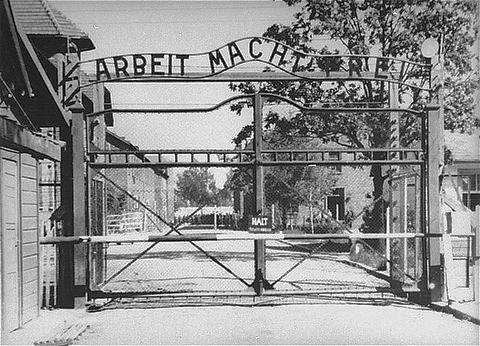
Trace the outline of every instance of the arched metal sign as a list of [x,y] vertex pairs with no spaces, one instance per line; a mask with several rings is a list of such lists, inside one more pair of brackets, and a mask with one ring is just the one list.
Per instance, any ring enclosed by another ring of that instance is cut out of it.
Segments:
[[[428,90],[427,82],[431,65],[396,58],[376,56],[335,54],[313,54],[302,52],[275,40],[263,37],[247,37],[230,42],[216,49],[206,52],[189,54],[173,53],[153,53],[118,55],[71,63],[64,70],[64,78],[59,84],[61,90],[71,90],[63,96],[64,103],[68,104],[74,96],[82,87],[103,82],[120,82],[124,81],[151,82],[235,81],[303,80],[328,81],[351,80],[364,81],[381,81],[399,84],[414,89]],[[95,71],[95,79],[87,82],[81,81],[78,76],[79,69]],[[251,68],[248,72],[240,71],[237,67],[248,64]],[[71,87],[74,79],[78,81],[76,87]]]

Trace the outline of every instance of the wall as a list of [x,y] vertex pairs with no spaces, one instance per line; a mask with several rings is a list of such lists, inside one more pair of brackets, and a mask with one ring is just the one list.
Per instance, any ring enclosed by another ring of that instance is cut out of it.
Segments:
[[[2,311],[3,329],[10,331],[15,325],[20,326],[38,316],[40,306],[39,287],[40,283],[39,266],[39,252],[38,231],[39,227],[38,214],[38,161],[29,155],[2,148],[0,152],[1,161],[2,195],[2,243],[3,247],[2,252]],[[8,244],[3,241],[8,239],[13,248],[3,251]],[[9,227],[3,227],[4,222],[8,222]],[[15,285],[11,280],[17,280]],[[16,312],[18,317],[14,316]]]

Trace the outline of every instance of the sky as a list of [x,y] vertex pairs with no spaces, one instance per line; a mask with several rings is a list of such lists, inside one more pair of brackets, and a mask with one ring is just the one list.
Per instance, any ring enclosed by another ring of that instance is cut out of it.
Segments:
[[[63,1],[50,2],[89,35],[96,47],[95,51],[83,53],[82,60],[121,54],[172,52],[179,53],[198,53],[213,50],[230,41],[249,36],[260,36],[269,25],[278,22],[289,24],[293,19],[294,9],[290,8],[282,1],[110,1]],[[114,131],[144,149],[195,148],[233,149],[232,139],[244,125],[251,122],[251,112],[245,112],[240,116],[232,114],[227,106],[219,110],[208,114],[142,115],[116,115]],[[139,83],[111,83],[107,85],[112,93],[114,107],[123,108],[177,108],[197,106],[204,107],[215,104],[234,95],[224,83],[169,84]]]
[[[282,1],[84,1],[50,0],[51,4],[63,13],[89,35],[97,49],[82,54],[82,60],[126,54],[171,52],[176,53],[200,53],[213,50],[233,40],[251,36],[261,36],[268,27],[275,23],[289,24],[294,19],[293,15],[300,8],[290,7]],[[252,119],[251,109],[244,111],[241,116],[232,113],[227,105],[212,113],[182,114],[116,114],[113,131],[143,149],[186,149],[193,148],[230,149],[234,147],[232,140],[244,125],[251,123]],[[154,84],[156,83],[108,83],[108,87],[112,94],[114,108],[177,108],[208,107],[234,95],[225,83]],[[216,176],[218,186],[223,185],[227,169],[212,169]]]

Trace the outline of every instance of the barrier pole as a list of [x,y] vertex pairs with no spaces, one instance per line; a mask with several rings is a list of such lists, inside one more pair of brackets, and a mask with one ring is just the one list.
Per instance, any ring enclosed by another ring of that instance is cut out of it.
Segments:
[[[254,189],[255,193],[254,202],[255,211],[258,215],[262,215],[263,211],[263,194],[264,186],[263,178],[262,153],[262,133],[263,128],[262,101],[260,93],[255,93],[254,98],[254,135],[255,157],[255,170]],[[265,244],[265,239],[260,240],[254,240],[254,279],[253,286],[257,295],[262,295],[265,283],[266,271]]]

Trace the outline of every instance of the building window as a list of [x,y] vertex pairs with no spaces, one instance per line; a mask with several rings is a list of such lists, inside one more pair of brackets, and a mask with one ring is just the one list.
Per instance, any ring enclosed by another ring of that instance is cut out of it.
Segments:
[[462,196],[463,202],[466,206],[472,210],[475,210],[475,206],[480,205],[480,173],[476,174],[463,175],[461,176],[462,188]]
[[339,221],[341,220],[345,220],[345,188],[336,188],[332,190],[332,194],[326,197],[326,206],[330,213],[333,218]]
[[[340,161],[341,159],[341,153],[339,152],[329,152],[328,155],[328,160],[331,161]],[[336,172],[341,172],[342,170],[342,166],[340,165],[339,165],[330,166],[330,168]]]

